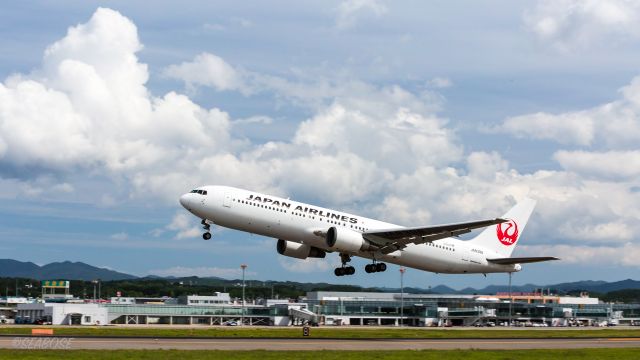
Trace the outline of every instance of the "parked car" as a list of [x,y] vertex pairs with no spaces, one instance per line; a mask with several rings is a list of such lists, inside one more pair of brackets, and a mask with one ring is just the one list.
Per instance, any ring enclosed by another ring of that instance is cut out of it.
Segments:
[[45,317],[40,317],[42,318],[38,318],[33,321],[32,324],[37,325],[51,325],[52,323],[49,319]]

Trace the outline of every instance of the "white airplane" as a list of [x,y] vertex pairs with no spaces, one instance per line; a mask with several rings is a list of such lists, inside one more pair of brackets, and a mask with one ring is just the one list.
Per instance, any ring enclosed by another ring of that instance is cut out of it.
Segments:
[[[420,227],[404,227],[343,212],[231,187],[221,186],[203,186],[181,196],[180,204],[200,219],[205,231],[202,237],[208,241],[211,237],[210,228],[211,224],[278,239],[277,251],[282,255],[300,259],[325,257],[327,252],[338,252],[343,265],[334,270],[336,276],[353,275],[356,268],[346,265],[354,255],[373,260],[364,267],[367,273],[386,271],[386,262],[432,272],[457,274],[468,273],[513,273],[521,270],[521,264],[559,259],[552,257],[534,257],[514,258],[510,257],[535,206],[535,200],[525,199],[500,218],[462,223]],[[484,231],[472,239],[465,241],[455,238],[474,229],[487,227]]]

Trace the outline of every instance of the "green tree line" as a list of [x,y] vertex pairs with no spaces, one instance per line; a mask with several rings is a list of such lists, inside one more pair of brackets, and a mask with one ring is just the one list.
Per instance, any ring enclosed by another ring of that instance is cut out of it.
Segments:
[[[216,292],[228,292],[232,298],[240,298],[242,294],[242,281],[207,278],[188,277],[176,279],[146,278],[127,280],[104,281],[98,284],[91,281],[70,280],[70,293],[81,299],[93,299],[95,289],[97,298],[99,292],[101,299],[108,299],[116,296],[119,291],[123,297],[144,297],[157,298],[165,296],[172,297],[177,297],[185,295],[210,295]],[[245,285],[245,298],[250,299],[263,299],[268,298],[295,299],[305,295],[307,291],[379,291],[379,289],[348,285],[340,285],[324,283],[308,283],[246,280]],[[41,282],[33,279],[19,278],[0,278],[0,296],[15,296],[17,291],[18,296],[38,297],[42,294]],[[640,289],[627,289],[601,293],[591,292],[590,296],[597,297],[606,302],[631,303],[640,303]],[[578,296],[581,290],[567,292],[567,295]]]
[[[222,280],[202,279],[193,277],[173,280],[161,279],[150,279],[120,280],[99,282],[76,280],[70,280],[70,293],[81,299],[93,299],[95,290],[96,296],[105,299],[117,296],[118,291],[124,297],[148,297],[157,298],[165,296],[172,297],[177,297],[185,295],[210,295],[216,292],[228,292],[232,298],[240,298],[242,294],[242,280]],[[322,284],[314,285],[291,282],[267,282],[250,280],[245,282],[245,298],[250,299],[264,299],[273,297],[283,299],[294,299],[305,295],[307,291],[321,290],[344,291],[364,291],[373,289],[364,289],[358,286]],[[42,294],[41,282],[33,279],[17,278],[0,278],[0,295],[5,296],[15,296],[38,297]],[[62,293],[64,289],[57,289],[56,293]]]

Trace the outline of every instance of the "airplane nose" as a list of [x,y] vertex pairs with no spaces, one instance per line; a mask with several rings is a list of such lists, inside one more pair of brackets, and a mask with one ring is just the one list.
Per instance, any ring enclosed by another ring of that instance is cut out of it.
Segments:
[[183,194],[179,199],[180,204],[184,207],[184,208],[189,209],[190,205],[190,194],[186,193],[188,194]]

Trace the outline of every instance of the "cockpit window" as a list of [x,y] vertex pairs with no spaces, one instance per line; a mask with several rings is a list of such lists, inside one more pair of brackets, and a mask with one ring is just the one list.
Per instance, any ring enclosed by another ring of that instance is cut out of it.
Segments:
[[190,193],[196,193],[202,195],[207,195],[207,191],[205,190],[191,190]]

